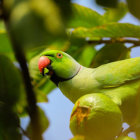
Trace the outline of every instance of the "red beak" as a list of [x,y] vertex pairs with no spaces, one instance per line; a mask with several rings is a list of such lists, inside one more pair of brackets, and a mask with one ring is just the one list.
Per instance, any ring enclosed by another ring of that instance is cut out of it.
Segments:
[[38,62],[38,67],[41,73],[43,74],[44,70],[44,68],[46,68],[50,63],[51,62],[50,59],[49,59],[45,56],[41,56]]

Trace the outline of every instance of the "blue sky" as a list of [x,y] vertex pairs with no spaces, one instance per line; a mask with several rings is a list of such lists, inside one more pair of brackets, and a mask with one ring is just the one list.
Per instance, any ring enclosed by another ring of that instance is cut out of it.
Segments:
[[[69,129],[69,122],[70,116],[73,106],[73,104],[63,95],[59,89],[55,89],[52,93],[48,95],[49,103],[38,104],[40,105],[45,112],[47,117],[49,118],[50,124],[49,128],[46,131],[43,136],[47,140],[68,140],[73,137]],[[104,10],[100,7],[95,4],[92,0],[84,1],[86,0],[73,0],[73,2],[75,2],[85,6],[93,9],[102,14],[104,13]],[[126,22],[138,25],[140,25],[139,21],[130,14],[127,14],[124,19],[123,18],[120,22]],[[140,56],[140,48],[136,48],[132,50],[131,57],[136,57]],[[26,117],[26,121],[22,121],[22,125],[24,122],[24,126],[27,124],[28,120]]]

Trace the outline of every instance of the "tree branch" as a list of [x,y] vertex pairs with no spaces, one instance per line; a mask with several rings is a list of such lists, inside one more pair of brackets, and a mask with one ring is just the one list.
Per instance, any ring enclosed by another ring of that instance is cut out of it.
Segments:
[[139,126],[135,124],[130,126],[126,129],[127,130],[122,131],[118,137],[127,136],[128,136],[129,133],[134,132],[135,132],[135,131]]
[[27,132],[21,127],[19,125],[19,128],[24,136],[25,136],[29,139],[31,139]]
[[130,127],[126,129],[126,131],[125,129],[121,135],[122,136],[127,136],[129,133],[134,132],[134,127]]
[[140,46],[140,40],[136,40],[121,38],[116,39],[104,40],[103,39],[99,40],[92,40],[86,41],[90,44],[101,44],[105,43],[106,44],[119,43],[131,43],[135,45],[133,46]]
[[21,49],[20,45],[16,44],[16,42],[15,42],[13,37],[10,37],[11,39],[12,44],[14,52],[15,52],[16,59],[17,59],[20,65],[22,71],[22,75],[24,82],[26,91],[26,95],[28,104],[28,112],[31,120],[32,132],[32,139],[35,140],[42,140],[41,132],[40,128],[39,115],[37,109],[36,102],[36,98],[34,93],[33,88],[31,84],[31,80],[29,74],[29,72],[27,66],[26,61],[22,48]]
[[26,91],[26,95],[28,104],[28,112],[31,120],[32,134],[32,139],[35,140],[42,140],[40,128],[39,115],[37,109],[36,102],[36,98],[34,93],[33,88],[31,84],[31,80],[29,74],[29,72],[27,66],[26,61],[22,48],[21,49],[20,45],[17,45],[12,37],[11,38],[12,42],[14,51],[15,53],[16,58],[18,61],[22,70],[22,75],[24,82]]

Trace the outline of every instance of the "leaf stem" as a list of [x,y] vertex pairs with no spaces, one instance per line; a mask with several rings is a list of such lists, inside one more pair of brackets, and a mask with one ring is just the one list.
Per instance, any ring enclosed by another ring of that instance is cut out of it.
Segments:
[[132,39],[134,40],[130,39],[126,39],[124,38],[112,39],[112,38],[108,40],[100,39],[102,40],[92,40],[86,41],[90,44],[101,44],[105,43],[106,44],[119,43],[131,43],[135,45],[133,46],[140,46],[140,40],[138,39],[139,40]]
[[19,128],[24,136],[25,136],[29,139],[31,139],[29,135],[23,128],[19,126]]
[[127,130],[122,131],[120,135],[117,137],[128,136],[129,133],[134,132],[135,132],[135,131],[139,126],[135,124],[134,124],[130,126],[126,129]]

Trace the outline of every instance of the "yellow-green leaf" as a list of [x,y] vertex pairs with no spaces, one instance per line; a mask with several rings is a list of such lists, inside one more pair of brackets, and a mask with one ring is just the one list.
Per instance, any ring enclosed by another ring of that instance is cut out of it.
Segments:
[[85,46],[81,54],[80,55],[79,59],[78,57],[78,62],[82,65],[86,67],[89,67],[97,51],[95,49],[93,45],[88,45],[86,46]]
[[75,29],[72,33],[73,35],[78,37],[85,38],[89,37],[89,39],[92,39],[98,37],[102,38],[105,37],[117,38],[122,37],[135,37],[139,38],[140,36],[140,26],[132,25],[134,24],[122,23],[110,23],[108,24],[104,24],[106,25],[99,26],[92,28],[86,28],[80,27]]
[[81,6],[77,4],[73,4],[72,7],[72,16],[68,24],[69,29],[70,28],[83,27],[87,27],[89,28],[97,26],[102,25],[104,21],[104,18],[99,14],[95,11],[89,8],[82,6]]
[[106,11],[103,16],[105,19],[107,24],[110,20],[110,22],[116,22],[123,18],[126,14],[128,10],[127,5],[125,3],[121,2],[120,2],[118,6],[119,7],[113,8],[105,8]]

